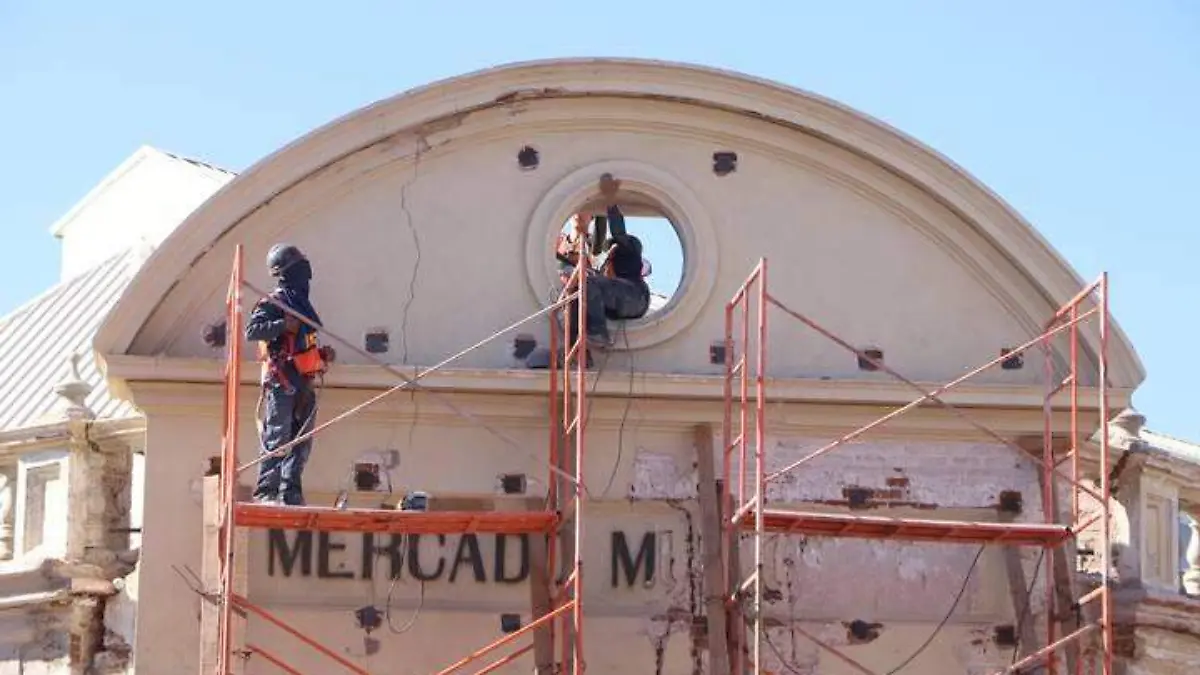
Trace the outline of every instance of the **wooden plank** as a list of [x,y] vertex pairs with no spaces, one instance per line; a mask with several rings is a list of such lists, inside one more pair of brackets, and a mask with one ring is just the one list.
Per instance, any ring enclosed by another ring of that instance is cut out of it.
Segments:
[[[218,638],[220,578],[220,476],[215,473],[202,478],[202,554],[199,575],[205,597],[200,600],[201,631],[200,636],[200,675],[212,675],[216,670],[218,650]],[[233,542],[234,548],[233,592],[246,597],[248,590],[248,579],[249,535],[247,530],[239,529],[234,532]],[[231,626],[234,649],[241,649],[244,643],[245,627],[244,613],[235,608]],[[249,488],[238,483],[235,487],[235,499],[249,499]],[[233,673],[244,672],[245,661],[235,658],[232,662]],[[182,570],[183,575],[189,575],[188,570]]]
[[[1022,549],[1015,547],[1003,547],[1002,554],[1008,580],[1010,598],[1013,606],[1016,635],[1018,641],[1017,660],[1035,652],[1038,645],[1032,613],[1030,607],[1033,593],[1040,591],[1037,586],[1030,592],[1029,580],[1025,574],[1021,559]],[[999,517],[1000,522],[1013,522],[1017,514],[1002,512]]]
[[[827,512],[788,511],[777,509],[765,509],[764,514],[765,529],[770,532],[846,538],[889,539],[916,541],[991,544],[1014,546],[1059,545],[1072,535],[1067,526],[1030,523],[1005,523],[884,517]],[[754,524],[748,516],[741,521],[741,529],[752,533]]]
[[[216,593],[219,588],[219,539],[220,535],[219,514],[220,475],[211,475],[203,478],[202,489],[203,528],[201,570],[200,574],[204,592]],[[212,675],[216,670],[218,650],[218,626],[219,608],[214,602],[200,601],[200,675]]]
[[708,424],[698,424],[694,429],[694,433],[699,483],[698,490],[702,551],[702,558],[710,670],[714,673],[729,673],[730,669],[725,601],[726,587],[722,565],[722,543],[723,535],[720,518],[720,498],[715,471],[713,428]]
[[[1074,546],[1060,546],[1046,552],[1046,557],[1052,563],[1049,571],[1052,575],[1055,600],[1055,607],[1047,609],[1047,621],[1059,620],[1058,637],[1072,634],[1081,627],[1076,612],[1072,610],[1076,595],[1075,589],[1074,560],[1068,560],[1069,554],[1073,559]],[[1080,657],[1080,646],[1084,642],[1076,641],[1063,650],[1066,657],[1066,673],[1076,673],[1076,662]],[[1064,522],[1057,493],[1048,509],[1051,522]],[[1046,471],[1038,471],[1039,486],[1044,494],[1046,489]],[[1058,484],[1058,480],[1050,480],[1052,490]]]
[[[548,568],[548,558],[547,537],[543,535],[530,535],[529,540],[529,581],[531,622],[552,611],[551,593],[552,577]],[[548,625],[534,630],[533,638],[534,675],[549,675],[554,672],[554,651],[552,627]]]
[[[727,613],[729,627],[728,650],[731,662],[731,674],[733,664],[742,663],[741,672],[734,675],[742,675],[747,672],[749,656],[746,649],[746,628],[744,615],[739,604]],[[741,533],[737,530],[733,530],[732,541],[727,542],[723,540],[722,544],[728,546],[729,569],[725,579],[725,588],[730,592],[743,579],[741,563]],[[731,503],[720,503],[719,519],[723,524],[731,515],[735,506]]]
[[371,509],[349,509],[341,510],[325,507],[304,507],[243,503],[236,506],[236,520],[240,527],[253,528],[339,532],[344,531],[407,534],[489,533],[493,534],[546,533],[555,523],[557,516],[545,510],[513,512],[487,511],[430,511],[426,512]]

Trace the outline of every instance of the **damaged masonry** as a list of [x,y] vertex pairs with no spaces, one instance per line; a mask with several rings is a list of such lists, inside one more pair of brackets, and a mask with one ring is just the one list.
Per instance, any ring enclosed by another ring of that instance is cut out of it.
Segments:
[[[80,377],[78,356],[71,356],[66,379],[53,388],[58,400],[24,439],[5,440],[0,447],[5,458],[16,461],[4,471],[3,500],[5,570],[0,575],[5,597],[0,599],[3,638],[16,652],[3,660],[27,663],[25,673],[35,664],[61,665],[65,673],[126,673],[131,665],[137,587],[129,588],[128,580],[136,565],[139,551],[131,547],[130,524],[133,443],[140,437],[140,425],[130,425],[126,419],[97,421],[86,400],[93,387]],[[14,518],[15,496],[22,496],[25,509]]]

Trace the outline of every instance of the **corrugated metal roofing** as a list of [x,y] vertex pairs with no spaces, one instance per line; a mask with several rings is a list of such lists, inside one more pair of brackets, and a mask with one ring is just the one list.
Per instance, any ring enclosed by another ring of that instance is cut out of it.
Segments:
[[88,405],[100,420],[136,415],[132,407],[109,396],[108,389],[92,355],[92,339],[101,322],[116,302],[136,272],[140,262],[134,250],[126,250],[76,277],[53,287],[0,320],[0,432],[43,423],[43,417],[52,411],[58,399],[53,389],[68,377],[70,355],[80,353],[79,370],[82,379],[94,387],[88,398]]

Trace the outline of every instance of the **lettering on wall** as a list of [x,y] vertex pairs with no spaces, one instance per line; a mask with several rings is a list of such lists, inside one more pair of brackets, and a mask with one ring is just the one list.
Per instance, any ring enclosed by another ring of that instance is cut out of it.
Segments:
[[[419,581],[457,583],[468,578],[477,583],[518,584],[528,580],[530,572],[530,535],[487,535],[465,534],[455,537],[444,535],[389,535],[361,534],[357,554],[347,548],[354,534],[324,532],[269,530],[267,534],[267,574],[272,577],[298,577],[334,580],[409,577]],[[649,585],[656,577],[657,532],[646,532],[638,538],[621,531],[612,531],[610,539],[610,584],[614,588]],[[559,576],[564,579],[568,571],[564,569]],[[630,543],[636,539],[636,553]]]
[[626,587],[635,585],[639,568],[644,568],[644,584],[648,584],[652,581],[655,568],[655,554],[657,547],[655,532],[647,532],[644,536],[635,558],[631,556],[627,540],[624,532],[612,532],[611,561],[611,586],[615,588],[619,586],[618,572],[623,572]]

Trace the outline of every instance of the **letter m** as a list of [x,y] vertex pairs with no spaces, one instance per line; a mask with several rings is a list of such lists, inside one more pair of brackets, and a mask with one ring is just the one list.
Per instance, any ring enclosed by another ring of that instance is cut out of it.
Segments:
[[633,586],[638,576],[638,569],[644,566],[644,580],[647,584],[652,580],[655,568],[656,537],[654,532],[649,532],[644,535],[636,557],[632,557],[629,548],[624,532],[617,531],[612,533],[612,576],[611,581],[614,588],[619,586],[619,576],[623,571],[626,587]]
[[276,562],[278,558],[284,577],[291,577],[297,560],[300,564],[300,575],[307,577],[311,575],[312,561],[312,533],[308,531],[295,532],[294,545],[289,547],[285,531],[276,529],[271,529],[268,536],[269,555],[268,566],[268,576],[275,576]]

